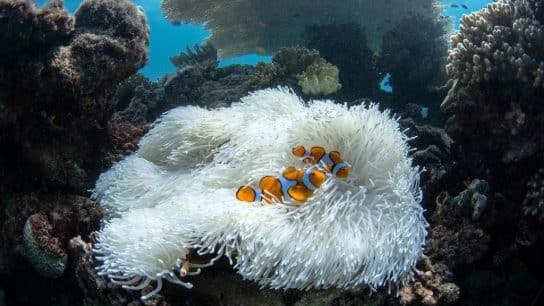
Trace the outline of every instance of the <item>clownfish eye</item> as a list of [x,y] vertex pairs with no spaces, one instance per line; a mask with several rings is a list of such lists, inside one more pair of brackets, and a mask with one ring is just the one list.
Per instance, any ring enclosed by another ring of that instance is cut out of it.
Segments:
[[337,171],[336,176],[339,178],[346,178],[348,176],[349,172],[349,167],[346,166],[342,168]]

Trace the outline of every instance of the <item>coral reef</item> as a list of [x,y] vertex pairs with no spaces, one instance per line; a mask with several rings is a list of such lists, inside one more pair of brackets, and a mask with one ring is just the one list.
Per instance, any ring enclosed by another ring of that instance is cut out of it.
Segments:
[[217,49],[209,44],[205,44],[201,45],[194,45],[194,51],[187,47],[186,52],[182,52],[178,55],[170,58],[171,62],[179,69],[182,69],[189,66],[198,66],[202,70],[208,70],[217,68],[219,63],[217,57]]
[[[115,306],[128,305],[144,305],[139,300],[139,296],[133,292],[127,291],[112,284],[104,277],[96,274],[96,261],[92,252],[92,243],[82,240],[81,237],[74,237],[69,242],[68,252],[70,256],[77,259],[75,263],[75,273],[77,277],[78,285],[84,296],[84,303],[91,305],[111,305]],[[148,301],[145,305],[168,305],[161,296],[156,296],[152,301]]]
[[100,207],[87,198],[73,195],[21,194],[2,195],[0,210],[0,243],[4,247],[1,255],[4,267],[0,270],[0,280],[11,279],[6,285],[9,289],[9,299],[13,301],[15,293],[28,288],[28,277],[19,278],[13,276],[21,274],[40,276],[51,278],[59,278],[54,284],[61,285],[63,281],[62,274],[68,269],[69,261],[76,259],[69,255],[68,249],[69,241],[73,236],[78,235],[86,236],[98,228],[102,215]]
[[[215,31],[210,45],[196,46],[171,58],[177,70],[155,83],[135,73],[146,61],[149,30],[143,12],[126,0],[86,0],[73,17],[58,0],[38,8],[33,0],[0,0],[0,158],[0,305],[183,305],[236,304],[267,305],[449,305],[542,305],[543,182],[544,118],[543,32],[544,12],[542,0],[499,0],[463,19],[460,32],[453,36],[447,72],[453,79],[439,90],[450,89],[442,107],[452,115],[445,130],[428,124],[443,123],[433,108],[439,94],[434,88],[442,79],[438,67],[444,55],[443,27],[447,20],[437,18],[431,0],[385,1],[352,0],[340,3],[296,2],[164,0],[162,5],[184,8],[167,11],[174,21],[205,21]],[[277,175],[284,166],[304,167],[290,152],[291,146],[299,143],[340,150],[356,172],[344,181],[331,176],[302,207],[236,202],[235,189],[244,184],[255,185],[262,175]],[[293,93],[308,99],[296,79],[313,65],[326,61],[338,67],[342,89],[330,95],[333,100],[346,101],[346,106],[320,101],[303,103]],[[258,50],[275,53],[271,64],[218,66],[218,57]],[[388,70],[391,74],[392,94],[377,91],[377,80]],[[85,196],[100,173],[112,164],[113,168],[102,175],[94,192],[102,208]],[[402,119],[383,114],[364,96],[390,106]],[[247,96],[248,92],[279,85],[292,87],[294,92],[270,90]],[[302,45],[315,50],[298,47],[279,49],[284,43]],[[275,290],[268,288],[329,288],[308,290]],[[346,120],[345,114],[355,111],[357,120]],[[91,233],[102,226],[98,237]],[[432,108],[425,115],[423,105]]]
[[378,85],[381,75],[378,69],[374,53],[367,45],[367,37],[363,28],[357,23],[338,24],[310,25],[305,28],[304,35],[305,45],[310,49],[314,49],[318,50],[322,57],[340,69],[340,82],[342,85],[341,97],[349,99],[359,98],[363,97],[368,98],[373,98],[378,95],[379,87]]
[[[302,95],[296,76],[302,74],[315,62],[324,63],[317,51],[298,47],[294,48],[284,48],[277,52],[272,59],[272,63],[258,63],[255,67],[248,65],[234,65],[221,68],[217,68],[217,50],[209,45],[195,46],[194,51],[188,50],[170,59],[176,66],[176,71],[166,76],[151,88],[141,92],[136,92],[134,96],[142,103],[136,104],[137,108],[127,107],[129,114],[147,112],[146,108],[152,108],[153,120],[162,112],[177,106],[190,104],[211,107],[219,107],[226,106],[255,90],[278,86],[288,86],[295,89],[298,93]],[[147,103],[147,106],[140,105]]]
[[[474,223],[472,218],[473,212],[464,210],[460,201],[464,200],[464,194],[478,194],[473,192],[476,186],[481,186],[481,182],[469,186],[457,196],[452,198],[445,192],[436,197],[436,208],[431,218],[432,225],[426,247],[425,252],[433,262],[438,262],[442,261],[448,264],[451,269],[459,265],[473,263],[480,259],[489,247],[490,236],[482,224]],[[491,210],[486,214],[492,215]]]
[[[372,49],[378,50],[383,34],[391,28],[391,23],[402,18],[408,12],[432,15],[435,9],[433,0],[393,0],[378,2],[371,0],[347,0],[340,2],[332,2],[324,0],[314,1],[291,1],[287,0],[273,1],[258,0],[227,2],[214,0],[200,1],[178,0],[162,0],[161,6],[163,13],[171,22],[178,23],[184,22],[203,23],[213,33],[207,40],[219,50],[220,57],[231,57],[247,53],[255,52],[256,48],[261,48],[272,54],[283,47],[303,45],[303,34],[306,26],[321,25],[327,25],[335,23],[354,23],[367,30],[369,44]],[[239,18],[242,14],[245,18]]]
[[339,72],[337,67],[327,62],[323,58],[310,64],[303,73],[297,75],[298,83],[304,94],[317,96],[320,95],[327,95],[336,92],[341,88],[341,84],[339,82]]
[[[1,255],[0,281],[6,290],[6,299],[9,305],[26,305],[38,302],[47,302],[58,303],[59,295],[64,300],[69,299],[74,304],[78,304],[77,297],[79,290],[73,283],[73,273],[70,262],[78,259],[69,252],[69,241],[73,236],[80,235],[85,237],[98,228],[102,215],[100,207],[85,197],[63,194],[53,195],[34,193],[30,194],[3,194],[0,204],[0,243],[2,247]],[[35,295],[28,295],[28,290],[32,290]],[[73,296],[65,293],[69,289]]]
[[[456,163],[454,156],[456,149],[453,141],[443,129],[429,125],[417,123],[410,117],[399,120],[401,127],[406,129],[406,133],[411,139],[410,143],[416,150],[411,154],[415,164],[426,170],[421,175],[421,182],[424,198],[432,202],[437,195],[443,190],[444,186],[448,184],[448,180],[454,170]],[[431,208],[434,203],[429,203],[427,207]]]
[[425,254],[418,260],[416,280],[413,284],[401,288],[400,293],[400,304],[404,305],[409,304],[419,304],[427,306],[438,305],[447,305],[452,304],[458,301],[460,297],[460,288],[456,284],[451,282],[453,275],[446,265],[441,263],[436,264],[432,264],[431,260]]
[[392,93],[394,103],[398,105],[409,103],[417,103],[429,106],[436,117],[439,113],[439,106],[436,101],[442,97],[434,88],[446,82],[447,78],[444,68],[448,46],[446,38],[450,24],[449,19],[434,14],[430,15],[409,14],[394,24],[393,28],[384,34],[378,61],[382,71],[388,72],[390,76],[389,82],[393,89]]
[[467,186],[467,188],[452,199],[452,202],[456,204],[460,209],[471,214],[472,220],[476,221],[480,218],[484,211],[487,205],[487,198],[489,194],[489,186],[487,182],[483,180],[475,179]]
[[38,273],[45,277],[52,278],[57,278],[63,275],[67,262],[67,255],[64,251],[61,243],[58,238],[52,236],[52,227],[49,223],[46,216],[38,213],[30,216],[27,220],[24,227],[24,255]]
[[[463,300],[476,304],[498,305],[500,306],[526,304],[532,304],[537,305],[540,298],[538,294],[542,282],[532,274],[529,267],[521,261],[516,260],[509,264],[501,266],[501,268],[496,270],[488,269],[480,269],[471,271],[467,278],[461,284],[463,291]],[[501,292],[501,294],[488,294],[491,292]]]
[[320,53],[316,50],[309,49],[300,47],[289,47],[280,49],[273,57],[272,61],[278,68],[279,72],[284,75],[289,76],[294,76],[301,73],[308,68],[311,64],[320,59]]
[[128,1],[88,0],[83,3],[72,18],[63,7],[61,1],[53,1],[40,10],[33,1],[0,1],[0,23],[7,26],[6,31],[2,31],[2,38],[11,43],[1,50],[8,55],[0,59],[0,84],[2,116],[6,118],[0,136],[3,154],[0,163],[7,174],[1,178],[0,184],[4,192],[54,188],[63,188],[76,192],[85,192],[97,174],[103,148],[108,147],[103,127],[113,112],[111,97],[118,82],[132,74],[146,62],[149,32],[144,14]]
[[481,152],[489,158],[507,163],[516,162],[544,152],[544,134],[533,132],[544,128],[544,106],[539,102],[544,93],[544,26],[541,19],[543,9],[541,0],[524,0],[508,1],[500,0],[488,5],[480,11],[463,17],[460,32],[451,37],[453,47],[448,56],[447,73],[455,80],[448,95],[442,104],[442,109],[453,114],[448,121],[448,131],[473,151]]
[[[4,44],[0,53],[0,164],[0,243],[3,247],[0,253],[0,279],[5,290],[7,304],[31,305],[38,296],[47,295],[40,303],[59,304],[60,291],[69,291],[60,298],[73,305],[78,304],[78,289],[67,279],[73,276],[69,262],[75,260],[67,251],[69,239],[79,234],[86,240],[91,231],[98,228],[102,210],[85,196],[100,172],[110,162],[106,159],[114,145],[108,123],[115,107],[112,98],[118,83],[134,73],[146,63],[149,32],[145,14],[128,0],[85,0],[73,16],[63,7],[63,1],[53,0],[40,9],[33,0],[0,0],[0,37]],[[28,290],[36,291],[36,295],[28,295]],[[44,281],[44,277],[55,278]]]
[[[269,89],[256,92],[227,108],[208,110],[196,107],[181,107],[167,112],[141,141],[137,152],[100,176],[93,194],[103,207],[108,221],[100,232],[95,252],[100,262],[99,272],[128,289],[140,290],[154,280],[158,287],[142,297],[147,300],[162,288],[163,279],[190,288],[191,284],[173,274],[174,269],[181,272],[207,265],[191,263],[191,252],[215,255],[211,262],[224,255],[235,264],[235,270],[245,278],[273,288],[354,288],[363,284],[375,287],[407,281],[421,252],[427,226],[420,204],[421,196],[418,186],[419,170],[411,166],[405,135],[401,133],[397,122],[378,110],[376,105],[345,106],[326,101],[313,101],[306,106],[297,96],[285,89]],[[309,147],[319,145],[340,151],[351,166],[349,179],[344,181],[330,176],[303,206],[247,204],[236,200],[235,193],[240,185],[255,183],[262,176],[275,173],[285,165],[295,165],[301,161],[289,153],[292,147],[302,142]]]
[[[7,31],[2,31],[0,38],[5,45],[0,52],[0,60],[3,65],[7,65],[28,56],[31,57],[40,55],[38,50],[47,49],[66,42],[74,32],[74,18],[64,8],[61,1],[51,1],[41,9],[37,8],[34,1],[6,0],[0,1],[1,22],[2,26]],[[29,68],[36,65],[30,64]]]

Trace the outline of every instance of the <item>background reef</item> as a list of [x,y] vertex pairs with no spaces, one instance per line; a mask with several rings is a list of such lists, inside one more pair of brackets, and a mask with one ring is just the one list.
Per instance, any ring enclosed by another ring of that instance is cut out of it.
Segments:
[[[224,261],[189,280],[196,285],[192,292],[170,285],[146,304],[167,305],[243,304],[260,305],[364,304],[375,305],[477,305],[541,304],[543,300],[544,269],[540,254],[543,246],[544,194],[544,57],[544,2],[540,0],[498,1],[462,19],[460,30],[448,40],[448,22],[425,5],[411,14],[368,26],[352,22],[332,23],[322,22],[299,28],[298,47],[277,48],[271,63],[218,67],[218,47],[208,43],[170,58],[177,70],[154,82],[135,72],[147,62],[149,31],[144,13],[126,0],[88,0],[71,16],[58,0],[38,9],[31,0],[0,0],[0,90],[0,304],[12,305],[128,305],[140,305],[139,293],[127,292],[96,275],[91,250],[92,232],[98,230],[102,213],[99,206],[87,197],[99,173],[136,149],[140,138],[161,113],[179,105],[198,105],[212,108],[226,106],[254,90],[281,85],[290,87],[306,98],[296,78],[316,62],[325,61],[339,68],[341,89],[327,97],[353,104],[373,100],[399,114],[409,136],[418,136],[411,141],[413,162],[424,167],[421,184],[430,227],[427,243],[413,284],[400,289],[399,297],[388,295],[386,289],[369,296],[367,288],[348,292],[334,289],[310,292],[261,290],[255,284],[241,280]],[[389,71],[393,94],[381,92],[374,85]],[[423,115],[423,106],[430,108],[429,117]],[[239,48],[255,48],[254,41]],[[211,5],[214,1],[202,1],[203,5]],[[184,1],[169,1],[171,6]]]

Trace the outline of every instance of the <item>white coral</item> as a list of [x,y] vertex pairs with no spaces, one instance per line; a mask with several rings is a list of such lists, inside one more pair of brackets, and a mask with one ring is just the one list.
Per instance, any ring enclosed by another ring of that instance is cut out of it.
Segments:
[[[110,276],[117,282],[132,284],[142,280],[157,280],[160,286],[162,277],[181,284],[170,273],[192,247],[203,253],[235,254],[235,268],[243,277],[273,288],[296,288],[301,289],[334,287],[351,288],[364,284],[372,287],[407,281],[422,250],[427,226],[420,203],[419,170],[411,165],[406,137],[399,129],[398,123],[375,105],[361,105],[349,107],[326,101],[313,101],[306,104],[290,91],[280,88],[256,91],[228,108],[209,110],[193,107],[179,107],[165,114],[142,140],[138,152],[119,163],[100,177],[92,196],[102,204],[109,218],[100,233],[95,250],[102,262],[99,272]],[[309,147],[317,145],[340,152],[351,167],[349,179],[341,180],[331,176],[301,208],[284,205],[263,206],[258,203],[239,202],[234,196],[238,186],[249,184],[256,185],[263,175],[278,175],[287,166],[302,166],[301,161],[291,154],[291,148],[298,144]]]

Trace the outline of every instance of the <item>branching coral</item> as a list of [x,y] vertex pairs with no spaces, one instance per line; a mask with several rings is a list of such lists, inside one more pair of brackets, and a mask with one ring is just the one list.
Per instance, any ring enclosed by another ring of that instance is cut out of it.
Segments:
[[256,0],[223,1],[213,0],[202,1],[186,0],[163,0],[161,6],[164,14],[170,21],[178,23],[183,22],[204,23],[213,32],[208,41],[219,50],[219,55],[223,57],[230,57],[255,51],[257,47],[264,48],[267,52],[274,53],[282,47],[301,45],[302,35],[306,26],[311,25],[326,25],[334,23],[356,23],[366,28],[371,48],[377,50],[381,41],[381,35],[390,29],[390,23],[403,17],[407,11],[428,15],[434,11],[433,0],[414,0],[410,1],[400,0],[379,1],[367,0],[347,0],[339,2],[333,2],[325,0],[311,1],[300,1],[280,0],[276,1]]
[[534,17],[538,12],[532,10],[528,3],[540,3],[540,0],[510,1],[500,0],[487,6],[479,12],[463,17],[461,24],[461,31],[451,37],[453,47],[448,56],[449,63],[446,67],[448,74],[464,83],[479,83],[485,81],[503,81],[518,80],[528,87],[544,87],[544,26]]
[[[227,256],[243,277],[268,287],[305,289],[334,287],[349,288],[367,285],[373,288],[389,284],[407,282],[422,250],[427,228],[420,203],[419,169],[412,166],[406,136],[400,132],[398,124],[388,113],[379,111],[377,105],[360,105],[349,107],[326,101],[313,101],[307,104],[287,89],[269,89],[253,93],[227,108],[211,110],[195,107],[180,107],[165,114],[141,141],[139,150],[100,176],[92,196],[101,203],[107,217],[95,248],[100,273],[130,289],[141,289],[152,280],[157,281],[157,288],[142,298],[147,298],[159,292],[163,279],[188,287],[192,286],[179,279],[173,272],[193,271],[189,253],[193,251]],[[262,176],[273,174],[286,165],[297,165],[302,162],[290,153],[293,146],[297,145],[318,146],[342,152],[344,160],[351,165],[349,178],[345,181],[331,177],[299,208],[282,204],[264,206],[259,203],[247,203],[236,200],[235,193],[240,185],[255,185]]]
[[492,159],[499,159],[506,163],[520,161],[544,150],[544,141],[543,134],[533,132],[543,129],[544,108],[540,101],[544,91],[544,27],[541,17],[543,13],[542,0],[519,0],[511,1],[499,0],[472,14],[462,18],[460,32],[451,38],[453,47],[448,56],[447,73],[454,78],[453,85],[442,105],[442,109],[453,114],[449,121],[448,131],[456,136],[474,151],[481,151]]

